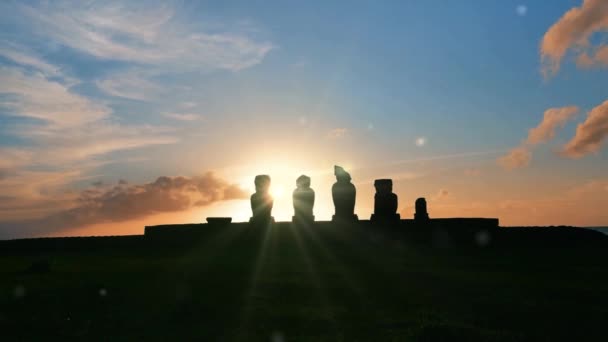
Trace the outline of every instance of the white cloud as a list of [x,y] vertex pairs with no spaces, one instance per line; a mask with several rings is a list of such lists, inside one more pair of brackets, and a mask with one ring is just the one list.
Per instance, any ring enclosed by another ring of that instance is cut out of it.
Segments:
[[41,73],[27,73],[17,68],[0,67],[0,94],[7,94],[13,96],[15,100],[0,102],[0,106],[8,109],[15,115],[35,118],[43,120],[53,125],[63,127],[72,127],[105,118],[109,115],[110,111],[104,104],[95,103],[84,97],[73,93],[67,86],[55,81],[51,81]]
[[102,79],[95,82],[96,86],[101,90],[109,95],[136,100],[144,100],[157,97],[162,93],[162,87],[150,81],[142,74],[132,71],[124,73],[116,73],[107,78]]
[[166,70],[207,70],[222,69],[236,71],[258,64],[275,47],[271,43],[254,37],[254,32],[234,28],[219,30],[203,30],[200,25],[188,25],[176,19],[176,8],[167,4],[132,2],[123,5],[113,1],[94,1],[80,2],[52,1],[37,7],[21,6],[21,11],[41,36],[45,36],[61,44],[101,59],[125,61],[156,66]]
[[10,60],[15,63],[23,66],[27,66],[32,67],[39,70],[47,75],[59,75],[59,68],[48,63],[43,60],[39,57],[30,52],[25,52],[23,48],[19,48],[12,44],[8,42],[0,42],[0,56]]

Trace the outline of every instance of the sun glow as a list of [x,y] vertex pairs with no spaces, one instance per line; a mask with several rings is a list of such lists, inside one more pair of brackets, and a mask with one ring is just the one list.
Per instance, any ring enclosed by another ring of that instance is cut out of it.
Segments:
[[280,199],[284,196],[285,192],[285,188],[281,185],[273,185],[272,187],[271,185],[270,192],[271,196],[275,199]]

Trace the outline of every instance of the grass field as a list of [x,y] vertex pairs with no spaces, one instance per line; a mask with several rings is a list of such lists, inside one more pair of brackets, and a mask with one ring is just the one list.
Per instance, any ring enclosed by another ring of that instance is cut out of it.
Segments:
[[[212,230],[189,248],[165,248],[140,239],[121,246],[78,249],[2,252],[0,259],[0,323],[2,340],[179,340],[340,341],[449,341],[461,340],[503,341],[608,340],[608,251],[604,248],[484,247],[456,247],[438,248],[388,236],[370,229],[351,228],[329,229],[252,229],[242,228]],[[50,261],[50,270],[26,271],[33,261]]]

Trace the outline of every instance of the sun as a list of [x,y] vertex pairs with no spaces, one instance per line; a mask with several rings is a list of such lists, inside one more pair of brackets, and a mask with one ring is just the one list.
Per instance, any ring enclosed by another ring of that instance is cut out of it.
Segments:
[[274,199],[279,199],[283,197],[285,193],[285,189],[283,186],[279,185],[272,185],[270,189],[270,193]]

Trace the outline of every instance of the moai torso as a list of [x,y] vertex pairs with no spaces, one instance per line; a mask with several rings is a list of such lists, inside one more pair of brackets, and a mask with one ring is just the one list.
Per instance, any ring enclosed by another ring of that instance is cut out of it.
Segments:
[[348,181],[339,181],[332,186],[332,195],[335,208],[335,215],[338,217],[343,217],[348,218],[354,216],[354,212],[356,197],[356,189],[354,185]]
[[273,206],[273,198],[267,193],[260,193],[256,192],[250,197],[252,212],[254,218],[265,218],[270,219]]
[[311,182],[309,176],[301,175],[296,181],[296,188],[293,193],[294,219],[314,220],[313,211],[314,204],[315,200],[315,195],[314,191],[310,187]]
[[271,214],[273,206],[273,199],[269,193],[270,181],[270,177],[266,175],[258,175],[255,179],[256,192],[250,197],[252,213],[252,220],[256,221],[267,220],[271,220]]
[[397,214],[398,206],[398,196],[392,192],[392,180],[388,179],[380,179],[375,181],[374,185],[376,189],[376,193],[374,197],[374,215],[372,215],[372,220],[399,219],[399,215]]
[[315,194],[314,190],[310,188],[310,178],[305,176],[300,176],[296,182],[297,188],[293,192],[293,207],[294,213],[296,217],[313,217],[312,210],[315,204]]
[[293,198],[294,210],[295,216],[313,216],[313,210],[315,198],[315,192],[311,189],[296,189],[293,193]]

